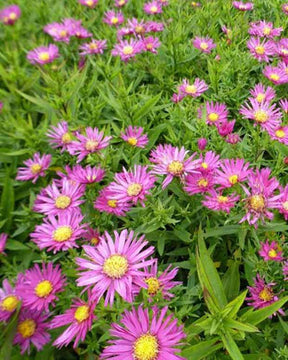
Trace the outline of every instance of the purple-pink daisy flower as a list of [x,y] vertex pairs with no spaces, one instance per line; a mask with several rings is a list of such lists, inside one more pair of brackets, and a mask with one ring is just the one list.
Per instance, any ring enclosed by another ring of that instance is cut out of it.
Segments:
[[72,169],[68,166],[64,167],[67,173],[67,177],[71,180],[76,182],[80,184],[90,184],[94,183],[99,182],[103,179],[105,174],[105,170],[99,167],[93,167],[89,166],[83,167],[81,165],[77,165],[72,168]]
[[49,167],[52,158],[50,154],[41,156],[38,152],[34,154],[32,159],[27,159],[29,160],[24,161],[24,165],[26,165],[26,167],[20,167],[17,174],[16,179],[17,180],[23,181],[32,180],[32,183],[35,183],[40,176],[43,177],[45,176],[45,172]]
[[247,43],[247,46],[252,56],[259,61],[269,62],[271,59],[271,57],[275,55],[275,45],[273,41],[269,40],[262,40],[258,37],[251,37]]
[[285,188],[280,187],[280,192],[281,196],[280,201],[279,212],[284,215],[285,220],[288,220],[288,183],[285,187]]
[[1,253],[3,254],[5,249],[8,236],[8,234],[4,233],[0,233],[0,255]]
[[259,83],[260,84],[256,84],[253,89],[250,90],[250,93],[252,96],[258,103],[267,102],[267,103],[272,101],[276,96],[276,94],[275,90],[271,87],[270,86],[266,87],[263,84]]
[[143,51],[143,44],[141,40],[136,40],[131,38],[128,42],[128,40],[121,40],[116,44],[111,52],[113,56],[120,56],[121,60],[125,61],[126,62],[137,55],[139,53]]
[[198,173],[194,174],[189,174],[185,179],[185,183],[184,190],[190,195],[198,194],[199,193],[203,194],[207,192],[211,192],[214,187],[215,183],[215,178],[213,174],[211,173]]
[[49,139],[49,142],[53,149],[54,148],[60,148],[62,153],[65,150],[67,150],[72,141],[72,139],[71,135],[69,131],[68,124],[66,121],[60,121],[56,126],[52,126],[51,129],[48,130],[47,134],[46,134]]
[[108,24],[109,25],[113,26],[117,26],[121,25],[124,21],[124,17],[122,13],[122,12],[107,11],[104,15],[103,22]]
[[145,51],[150,52],[156,54],[158,53],[157,49],[159,48],[161,44],[158,38],[156,37],[150,36],[146,38],[143,38],[142,43],[144,52]]
[[206,105],[206,123],[210,125],[215,125],[222,122],[226,122],[227,120],[228,114],[228,110],[225,104],[220,103],[211,101],[210,104],[207,100]]
[[145,3],[143,9],[145,13],[152,15],[159,14],[163,12],[162,5],[159,1],[153,1],[151,2]]
[[288,145],[288,126],[286,125],[281,125],[272,129],[268,129],[267,131],[269,135],[272,140],[275,140],[286,145]]
[[100,192],[98,197],[94,203],[94,208],[101,212],[105,212],[113,214],[117,216],[125,216],[126,212],[128,212],[131,208],[132,204],[127,202],[128,201],[123,201],[115,199],[114,194],[115,193],[110,190],[109,186],[107,187],[102,189]]
[[204,199],[202,202],[203,205],[209,209],[216,211],[223,211],[230,214],[230,210],[234,207],[235,207],[236,202],[239,200],[240,196],[235,194],[235,193],[228,195],[223,195],[222,192],[217,192],[212,190],[209,194],[205,195]]
[[116,7],[120,7],[118,8],[122,7],[127,4],[128,0],[115,0],[114,5]]
[[260,21],[256,21],[258,22],[250,23],[250,27],[248,31],[250,35],[256,36],[269,38],[273,38],[277,36],[280,36],[283,29],[282,27],[278,28],[274,28],[272,22]]
[[67,44],[69,43],[71,35],[72,35],[70,31],[70,26],[67,26],[67,24],[59,23],[50,23],[52,24],[47,24],[44,28],[44,32],[48,34],[52,37],[54,41],[59,42],[64,42]]
[[86,241],[88,241],[91,245],[96,246],[100,243],[101,239],[101,236],[98,230],[94,229],[90,227],[88,227],[83,235],[83,239]]
[[268,65],[268,66],[265,67],[263,71],[264,76],[274,83],[276,85],[278,85],[283,84],[288,82],[288,76],[284,69],[282,68]]
[[217,184],[221,185],[221,188],[227,188],[231,187],[236,184],[245,181],[252,170],[249,167],[249,163],[245,163],[244,159],[223,159],[220,163],[219,169],[216,170],[216,176],[217,174],[216,180]]
[[98,3],[98,0],[78,0],[79,3],[85,6],[90,8],[94,8]]
[[288,14],[288,4],[286,3],[282,5],[282,10],[287,16]]
[[177,98],[177,102],[181,101],[185,96],[190,96],[194,98],[201,96],[207,89],[208,91],[208,86],[205,82],[205,81],[198,78],[196,78],[193,84],[190,84],[188,80],[184,79],[182,83],[178,87],[178,94],[174,94],[173,96]]
[[80,55],[102,54],[103,54],[104,50],[107,46],[107,41],[105,40],[100,40],[90,39],[92,40],[88,43],[84,43],[78,48],[82,51],[80,51]]
[[31,64],[35,65],[39,64],[42,65],[53,62],[55,59],[59,57],[58,47],[53,44],[51,44],[46,47],[47,46],[41,46],[34,49],[28,52],[27,57]]
[[259,251],[259,255],[266,261],[272,260],[273,261],[281,262],[283,259],[283,252],[279,245],[276,241],[272,241],[270,244],[268,239],[266,242],[262,242],[261,244],[261,248]]
[[142,127],[132,126],[128,126],[128,128],[126,128],[124,133],[121,133],[121,138],[125,141],[130,145],[134,147],[145,148],[145,147],[148,143],[148,138],[147,134],[143,134],[144,129]]
[[195,37],[194,41],[193,39],[192,42],[194,47],[200,50],[205,53],[211,53],[212,49],[216,47],[216,45],[211,38],[207,37]]
[[3,321],[7,322],[10,318],[11,316],[17,308],[20,303],[21,300],[15,289],[14,290],[7,279],[4,279],[2,284],[2,288],[0,288],[0,322],[4,322]]
[[200,163],[198,168],[196,169],[200,171],[198,172],[205,173],[214,173],[215,171],[219,166],[220,162],[219,160],[220,156],[216,154],[216,153],[212,151],[208,151],[204,157],[201,153],[200,158]]
[[0,11],[0,21],[6,25],[14,25],[14,24],[21,15],[21,11],[19,6],[15,5],[10,5]]
[[254,6],[255,5],[251,2],[243,3],[245,2],[239,1],[233,1],[233,4],[232,2],[233,7],[241,11],[246,11],[253,10]]

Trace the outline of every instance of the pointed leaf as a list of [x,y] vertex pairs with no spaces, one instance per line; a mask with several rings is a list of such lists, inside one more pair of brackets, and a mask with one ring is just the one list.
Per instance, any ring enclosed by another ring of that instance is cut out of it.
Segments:
[[222,334],[221,337],[223,343],[226,349],[229,353],[232,359],[235,360],[244,360],[244,359],[236,343],[230,334],[231,333],[224,333],[226,334]]
[[181,354],[185,359],[190,360],[199,360],[204,358],[213,353],[221,348],[222,348],[222,344],[216,339],[212,340],[206,341],[203,341],[196,345],[194,345],[185,349]]

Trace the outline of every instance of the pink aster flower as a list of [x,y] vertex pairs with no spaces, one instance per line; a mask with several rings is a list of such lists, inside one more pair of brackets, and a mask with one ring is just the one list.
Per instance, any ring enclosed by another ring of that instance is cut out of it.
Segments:
[[205,82],[204,80],[200,80],[199,78],[196,78],[193,84],[190,84],[188,80],[186,79],[183,80],[182,84],[178,86],[178,93],[182,99],[186,96],[190,96],[194,98],[198,97],[202,94],[207,90],[208,90],[208,86]]
[[270,66],[266,66],[263,71],[264,76],[274,83],[276,85],[278,85],[283,84],[288,82],[288,76],[285,71],[285,70],[279,67],[272,66],[268,65]]
[[203,174],[204,173],[214,173],[215,171],[219,166],[220,162],[219,160],[220,156],[216,154],[216,153],[212,151],[208,151],[204,157],[201,153],[200,158],[200,163],[198,168],[196,169]]
[[283,259],[282,254],[283,256],[283,252],[276,241],[272,241],[270,244],[268,240],[265,241],[267,242],[262,242],[261,244],[261,248],[259,252],[259,255],[266,261],[272,260],[274,261],[281,262]]
[[19,345],[21,349],[21,354],[27,353],[30,354],[30,347],[32,343],[36,348],[39,352],[50,340],[50,334],[46,331],[49,327],[48,322],[45,321],[48,319],[49,314],[41,314],[40,312],[23,309],[20,313],[18,321],[17,330],[13,343]]
[[164,29],[164,24],[162,23],[157,22],[153,21],[148,21],[146,24],[146,32],[162,32]]
[[213,40],[208,37],[195,37],[194,41],[193,39],[192,42],[194,47],[200,50],[205,53],[211,53],[211,50],[216,47],[216,45],[213,41]]
[[273,38],[277,36],[280,36],[283,29],[282,27],[278,28],[274,28],[272,22],[260,21],[254,23],[250,23],[250,27],[248,31],[249,34],[255,36],[270,38]]
[[275,55],[275,45],[273,41],[269,40],[262,40],[258,37],[251,37],[247,44],[248,49],[249,49],[252,56],[259,61],[269,62],[271,59],[271,57]]
[[241,141],[241,139],[239,135],[240,134],[235,133],[231,133],[226,136],[225,141],[226,142],[230,144],[234,145]]
[[147,134],[143,134],[144,129],[142,127],[138,127],[128,126],[124,133],[121,133],[121,138],[133,147],[145,148],[145,147],[148,143],[148,138]]
[[8,236],[6,233],[0,233],[0,254],[2,253],[3,255],[5,249]]
[[129,34],[134,34],[135,36],[139,36],[143,37],[143,36],[146,32],[146,28],[147,26],[145,21],[143,20],[139,20],[135,18],[131,18],[133,19],[128,19],[128,24]]
[[94,8],[98,3],[98,0],[78,0],[79,3],[85,6],[90,8]]
[[127,4],[128,0],[115,0],[114,5],[114,6],[119,8],[122,7]]
[[288,126],[286,125],[281,125],[271,129],[269,129],[267,130],[269,135],[272,140],[275,140],[286,145],[288,145]]
[[152,314],[149,314],[149,310],[141,306],[136,309],[133,307],[131,311],[125,310],[120,323],[113,323],[110,333],[114,338],[104,350],[100,356],[100,360],[109,359],[125,360],[129,359],[166,360],[186,360],[182,357],[177,355],[180,351],[177,347],[181,345],[180,341],[185,338],[183,327],[177,325],[178,320],[173,318],[173,314],[166,316],[168,309],[168,305],[161,310],[156,307],[152,308]]
[[80,55],[103,54],[104,50],[107,46],[107,41],[105,40],[98,40],[92,39],[91,42],[83,44],[78,48],[81,50]]
[[258,103],[267,102],[267,103],[272,101],[276,96],[276,94],[275,90],[271,87],[270,86],[266,87],[262,84],[260,83],[256,85],[255,85],[253,89],[250,90],[250,93],[254,99],[256,99]]
[[282,110],[285,114],[288,114],[288,99],[281,99],[279,102],[279,104]]
[[71,170],[68,165],[67,167],[66,165],[65,169],[67,173],[67,177],[71,180],[76,182],[80,184],[90,184],[98,182],[100,182],[103,178],[105,174],[105,170],[99,167],[95,167],[87,166],[84,168],[79,165],[75,165]]
[[216,183],[220,185],[222,189],[231,187],[236,184],[245,181],[252,170],[249,167],[250,163],[245,163],[244,159],[240,159],[223,159],[220,163],[219,169],[215,171],[217,176],[216,179]]
[[[258,274],[257,275],[257,276],[254,280],[254,286],[252,287],[248,287],[251,296],[246,298],[247,301],[249,306],[253,306],[256,309],[260,309],[268,306],[279,300],[278,296],[275,295],[272,288],[274,284],[275,283],[270,283],[266,284],[263,278]],[[278,310],[278,311],[281,315],[285,315],[285,314],[282,309]]]
[[139,201],[144,208],[145,206],[144,201],[146,200],[146,196],[150,195],[150,191],[154,186],[156,180],[152,173],[148,171],[148,166],[135,165],[132,172],[128,172],[124,167],[122,173],[115,174],[114,181],[109,185],[109,189],[113,195],[113,199],[119,200],[123,202],[131,202],[135,205]]
[[198,172],[196,169],[199,165],[199,160],[193,160],[197,153],[192,154],[189,158],[185,160],[185,158],[188,152],[184,147],[178,148],[171,145],[164,144],[164,146],[160,145],[154,150],[150,153],[150,161],[155,163],[152,172],[153,174],[162,175],[166,175],[166,177],[162,184],[163,189],[167,187],[174,177],[179,177],[182,181],[187,174]]
[[286,185],[285,188],[280,187],[280,192],[281,196],[280,201],[279,213],[283,214],[285,220],[288,220],[288,185]]
[[79,156],[77,162],[81,162],[84,158],[90,154],[99,152],[100,149],[106,148],[109,144],[109,142],[112,137],[110,136],[104,136],[103,132],[98,130],[98,128],[87,127],[85,130],[86,136],[76,132],[76,136],[79,142],[75,141],[72,142],[69,148],[70,154]]
[[96,302],[89,299],[88,302],[86,302],[80,299],[75,299],[70,309],[66,310],[64,314],[55,316],[52,320],[49,327],[51,329],[57,328],[66,325],[71,325],[54,341],[53,345],[59,348],[63,346],[68,346],[71,341],[75,338],[73,346],[75,349],[80,341],[84,341],[86,336],[87,332],[91,330],[93,321],[96,317],[93,312],[96,306]]
[[101,212],[105,212],[113,214],[117,216],[125,216],[127,211],[128,212],[131,208],[132,204],[125,201],[117,200],[114,197],[114,193],[110,190],[109,186],[101,190],[98,197],[94,203],[94,208]]
[[151,1],[153,2],[145,3],[143,9],[145,13],[152,15],[159,14],[163,12],[162,5],[159,1]]
[[72,139],[71,135],[69,131],[68,124],[66,121],[60,121],[56,126],[52,126],[51,129],[48,130],[47,134],[46,134],[49,139],[49,142],[53,149],[54,148],[61,148],[61,152],[68,149],[69,145],[72,141]]
[[50,185],[49,185],[38,194],[35,201],[33,209],[34,211],[48,215],[56,215],[64,213],[68,211],[74,210],[78,210],[79,206],[85,201],[80,199],[84,195],[85,191],[85,186],[77,184],[74,184],[70,181],[64,178],[61,183],[61,188],[57,187],[55,181]]
[[255,5],[251,2],[243,3],[245,2],[239,1],[233,1],[233,4],[232,2],[233,7],[241,11],[246,11],[253,10],[254,6]]
[[58,47],[53,44],[51,44],[46,47],[47,46],[41,46],[34,49],[28,52],[27,57],[31,64],[35,65],[39,64],[42,65],[53,62],[55,59],[59,57]]
[[64,291],[65,279],[61,272],[60,265],[56,265],[53,269],[53,263],[51,262],[46,265],[43,262],[42,269],[36,263],[33,268],[27,270],[17,283],[16,288],[17,294],[21,297],[23,306],[31,310],[44,311],[48,312],[50,303],[55,308],[55,300],[58,300],[57,293]]
[[52,158],[50,154],[41,156],[38,152],[34,154],[32,159],[27,159],[29,160],[24,161],[24,165],[26,165],[26,167],[20,167],[18,170],[17,177],[16,175],[16,180],[23,181],[32,180],[32,184],[36,182],[40,176],[43,177],[45,176],[45,172],[49,167]]
[[288,4],[286,3],[282,5],[282,10],[287,16],[288,14]]
[[200,140],[199,138],[197,142],[198,148],[200,151],[206,150],[205,149],[207,145],[207,143],[208,143],[206,138],[200,138]]
[[221,137],[225,137],[233,132],[234,127],[236,120],[231,120],[233,121],[229,121],[217,122],[216,125],[218,132]]
[[101,239],[101,237],[100,233],[96,230],[90,227],[88,227],[83,235],[83,239],[89,242],[91,245],[96,246],[100,243]]
[[288,39],[286,38],[282,38],[284,39],[280,39],[279,42],[275,43],[276,50],[277,54],[285,61],[286,64],[288,61]]
[[21,299],[20,298],[7,279],[4,279],[2,285],[2,290],[0,287],[0,322],[7,322],[10,318],[11,316],[17,308],[20,303]]
[[93,299],[100,299],[106,292],[105,303],[106,307],[109,302],[112,306],[116,292],[126,301],[131,303],[133,300],[133,291],[134,287],[146,287],[144,280],[145,275],[140,269],[153,263],[154,260],[146,260],[154,251],[154,247],[151,246],[143,250],[148,243],[142,235],[138,240],[133,231],[123,230],[119,235],[117,231],[114,231],[114,242],[107,231],[101,238],[100,244],[96,248],[91,246],[83,245],[84,250],[87,258],[76,258],[76,262],[79,266],[81,271],[77,280],[77,286],[91,287],[92,295]]
[[124,17],[122,13],[120,12],[108,11],[103,15],[105,15],[103,21],[105,23],[112,26],[116,26],[116,27],[121,25],[124,21]]
[[236,202],[239,200],[240,196],[234,193],[230,195],[225,196],[221,193],[223,192],[217,193],[218,192],[212,190],[210,194],[205,196],[204,200],[202,202],[203,205],[209,209],[216,211],[223,211],[227,213],[230,213],[231,208],[235,207]]
[[214,187],[215,183],[215,179],[213,174],[209,173],[204,174],[200,173],[195,174],[186,176],[184,189],[189,195],[193,195],[198,193],[203,194],[212,191]]
[[129,41],[127,40],[121,41],[115,45],[111,53],[114,56],[120,56],[121,60],[125,61],[126,62],[137,55],[137,54],[142,52],[143,50],[143,45],[142,41],[138,40],[130,39]]
[[0,21],[6,25],[14,25],[14,24],[21,15],[21,11],[19,7],[16,5],[11,5],[1,10],[0,11]]
[[280,111],[275,104],[270,105],[269,102],[263,102],[259,103],[256,99],[251,99],[249,104],[248,102],[241,106],[239,113],[247,119],[255,121],[254,126],[258,124],[265,130],[273,129],[275,127],[279,126],[282,115]]
[[59,251],[65,251],[71,248],[78,247],[76,240],[80,239],[84,232],[86,225],[84,224],[80,224],[84,217],[78,213],[80,212],[68,212],[59,215],[58,217],[51,215],[44,219],[44,221],[41,225],[37,225],[33,233],[30,234],[32,241],[38,246],[40,250],[47,248],[47,251],[53,251],[54,254]]
[[71,32],[68,30],[70,30],[68,26],[62,23],[55,23],[57,22],[46,25],[44,28],[44,32],[48,34],[52,37],[54,41],[59,42],[64,42],[68,44],[70,40]]
[[149,52],[156,54],[158,53],[157,48],[159,48],[161,44],[158,38],[156,37],[150,36],[148,37],[143,39],[142,42],[143,46],[143,50]]
[[212,100],[209,104],[208,100],[206,103],[206,123],[210,125],[214,125],[218,123],[225,122],[227,122],[228,112],[228,110],[225,104],[223,104],[216,102],[215,104]]

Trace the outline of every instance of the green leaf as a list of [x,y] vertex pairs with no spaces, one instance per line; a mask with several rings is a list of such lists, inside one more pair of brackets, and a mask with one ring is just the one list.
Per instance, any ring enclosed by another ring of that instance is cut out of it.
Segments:
[[222,334],[221,337],[223,343],[226,349],[230,355],[233,360],[244,360],[244,359],[236,343],[230,334],[231,333],[224,333],[226,334]]
[[136,122],[142,118],[147,114],[152,111],[154,107],[161,97],[162,93],[159,93],[154,97],[150,99],[134,113],[133,118],[135,121]]
[[236,298],[234,300],[227,304],[224,310],[225,314],[231,318],[234,318],[238,312],[245,300],[247,294],[247,290],[242,293]]
[[213,353],[221,348],[222,348],[222,344],[216,339],[213,340],[203,341],[196,345],[194,345],[183,350],[181,355],[186,359],[189,360],[199,360],[204,358]]
[[12,223],[12,213],[14,209],[14,196],[13,181],[10,177],[8,171],[4,182],[3,190],[1,198],[1,205],[2,213],[4,217],[6,220],[6,222],[4,226],[4,231],[9,231],[10,228]]
[[239,263],[237,262],[233,262],[231,266],[228,269],[223,278],[223,282],[224,290],[228,300],[229,301],[233,299],[238,295],[240,287],[240,282]]
[[225,322],[225,326],[226,326],[233,329],[246,332],[259,332],[258,328],[250,324],[246,323],[242,323],[238,321],[231,319],[226,319]]
[[6,249],[11,250],[29,250],[29,247],[28,247],[22,243],[16,240],[9,239],[7,242],[6,247]]
[[285,332],[288,334],[288,326],[287,322],[284,322],[281,317],[281,316],[278,315],[279,320]]

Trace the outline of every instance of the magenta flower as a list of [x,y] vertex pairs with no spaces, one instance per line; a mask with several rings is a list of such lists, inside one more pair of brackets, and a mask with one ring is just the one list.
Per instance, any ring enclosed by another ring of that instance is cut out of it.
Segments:
[[121,41],[115,45],[111,53],[114,56],[120,56],[121,60],[125,61],[126,62],[137,55],[137,54],[142,52],[143,50],[143,45],[142,41],[138,40],[130,39],[129,41],[127,40]]
[[69,148],[70,154],[79,156],[77,162],[81,162],[84,158],[90,154],[100,152],[98,151],[108,146],[109,142],[112,137],[110,136],[105,137],[103,132],[98,130],[98,128],[87,127],[85,131],[86,132],[86,136],[76,132],[76,136],[79,142],[75,141],[72,142]]
[[83,239],[86,241],[88,241],[91,245],[96,246],[100,243],[101,239],[101,237],[100,233],[96,230],[90,227],[88,227],[83,235]]
[[250,27],[248,31],[249,35],[269,38],[273,38],[277,36],[280,36],[283,29],[282,27],[278,28],[274,28],[272,22],[260,21],[254,23],[250,23]]
[[148,138],[147,134],[143,134],[144,129],[141,127],[134,127],[130,125],[126,128],[124,133],[121,133],[121,138],[133,147],[145,148],[145,147],[148,143]]
[[249,167],[250,163],[245,163],[244,159],[240,159],[223,159],[220,163],[219,169],[216,170],[216,174],[217,176],[215,180],[217,184],[221,185],[221,189],[227,188],[231,187],[236,184],[245,181],[252,170]]
[[154,150],[150,153],[150,161],[155,164],[152,171],[153,174],[162,175],[166,175],[166,177],[162,184],[162,188],[165,189],[174,177],[179,177],[182,181],[186,175],[190,173],[195,173],[198,171],[196,169],[199,165],[200,160],[193,160],[197,153],[192,154],[189,158],[185,160],[185,158],[188,152],[184,147],[178,148],[171,145],[164,144],[164,146],[160,145]]
[[284,39],[280,39],[280,41],[276,43],[275,42],[276,50],[277,54],[287,63],[288,59],[288,39],[286,38],[282,38]]
[[148,171],[148,166],[135,165],[133,171],[129,173],[124,167],[122,173],[117,173],[114,177],[114,181],[109,185],[109,189],[113,195],[113,199],[119,200],[123,202],[132,202],[135,206],[139,200],[143,207],[145,206],[144,201],[146,200],[146,196],[150,195],[150,191],[154,186],[156,180],[152,173]]
[[129,34],[133,34],[136,36],[140,36],[142,37],[146,32],[147,25],[144,20],[139,21],[138,19],[134,18],[130,19],[128,19],[128,24]]
[[282,254],[283,256],[283,252],[282,250],[276,241],[272,241],[270,244],[268,240],[265,241],[267,242],[262,242],[261,244],[261,248],[259,252],[259,255],[266,261],[272,260],[274,261],[281,262],[283,259]]
[[200,138],[199,140],[198,138],[197,145],[198,145],[198,149],[201,151],[205,150],[205,149],[207,145],[207,139],[205,138]]
[[0,287],[0,322],[7,322],[10,318],[11,316],[17,308],[20,303],[21,299],[20,298],[7,279],[4,279],[2,285],[2,290]]
[[51,129],[48,130],[47,134],[46,134],[49,139],[49,142],[52,148],[59,148],[61,149],[61,153],[65,150],[67,150],[72,141],[72,138],[69,131],[68,124],[66,121],[60,121],[56,126],[52,126]]
[[6,233],[0,233],[0,254],[2,253],[3,255],[5,249],[8,236]]
[[34,154],[32,159],[29,159],[23,162],[26,167],[20,167],[18,170],[17,177],[16,175],[16,180],[23,181],[32,180],[32,184],[36,182],[40,176],[43,177],[45,176],[45,172],[49,167],[52,158],[50,154],[41,156],[38,152]]
[[144,51],[150,52],[156,54],[158,53],[157,48],[159,48],[161,44],[158,38],[156,37],[150,36],[146,38],[144,38],[142,42]]
[[269,102],[263,102],[259,103],[256,99],[250,99],[250,103],[246,102],[241,107],[239,112],[247,119],[256,121],[254,122],[255,127],[257,123],[265,130],[272,129],[280,125],[280,120],[282,116],[280,111],[275,104],[270,105]]
[[152,15],[159,14],[163,12],[162,8],[162,4],[158,1],[152,1],[148,3],[145,3],[143,9],[145,13]]
[[231,120],[233,121],[229,121],[217,122],[216,125],[218,132],[221,137],[225,137],[231,134],[233,131],[236,120]]
[[[253,306],[256,309],[258,309],[266,307],[272,304],[278,300],[280,299],[273,293],[273,291],[272,286],[276,284],[272,283],[266,284],[259,274],[257,274],[257,276],[254,280],[254,286],[252,287],[248,286],[249,291],[251,296],[246,298],[247,301],[249,306]],[[277,310],[281,315],[285,315],[285,314],[282,309]]]
[[250,93],[255,100],[259,103],[265,102],[269,103],[270,102],[276,97],[276,93],[274,89],[271,87],[270,86],[266,87],[262,84],[260,83],[256,85],[255,85],[253,89],[249,91],[251,92]]
[[84,168],[79,165],[75,165],[71,170],[68,165],[67,167],[66,165],[65,169],[67,173],[67,177],[71,180],[76,182],[80,184],[90,184],[98,182],[100,182],[103,178],[105,174],[105,170],[99,167],[95,167],[87,166]]
[[227,213],[230,213],[231,208],[235,207],[236,202],[239,200],[240,196],[234,193],[230,195],[225,196],[221,193],[223,192],[217,193],[218,192],[212,190],[210,194],[205,195],[205,199],[201,203],[209,209],[216,211],[223,211]]
[[65,251],[69,249],[74,247],[78,247],[75,241],[82,237],[86,224],[79,225],[83,219],[83,216],[78,213],[80,212],[67,212],[62,214],[57,217],[50,215],[46,218],[44,218],[44,222],[40,225],[37,225],[33,233],[30,234],[32,241],[38,246],[40,250],[47,248],[47,251],[53,251],[54,254],[59,251]]
[[105,212],[113,214],[117,216],[125,216],[126,212],[130,210],[132,205],[126,201],[116,200],[114,196],[114,192],[112,192],[108,186],[100,191],[99,196],[96,200],[94,204],[94,208],[101,212]]
[[110,333],[114,338],[104,350],[100,356],[100,360],[109,359],[126,360],[130,359],[141,360],[185,360],[182,356],[175,355],[181,351],[177,348],[181,344],[180,341],[185,338],[183,327],[177,325],[178,320],[173,318],[173,314],[166,316],[168,309],[168,305],[161,310],[156,307],[153,308],[151,316],[148,310],[141,306],[136,309],[133,307],[130,312],[125,310],[120,323],[113,323]]
[[78,0],[79,3],[85,6],[90,8],[94,8],[98,3],[98,0]]
[[280,201],[279,213],[283,214],[285,220],[288,220],[288,185],[286,185],[285,188],[280,187],[280,192],[281,196]]
[[123,5],[127,4],[128,0],[115,0],[114,5],[114,6],[119,8],[125,6]]
[[89,299],[87,303],[80,299],[75,299],[70,309],[66,310],[64,314],[55,316],[52,320],[49,326],[50,329],[61,327],[65,325],[71,325],[54,341],[53,345],[59,348],[66,346],[75,338],[73,348],[76,348],[80,341],[84,341],[86,336],[87,332],[91,330],[93,321],[96,317],[93,312],[96,306],[96,302]]
[[53,62],[55,59],[59,57],[58,47],[53,44],[51,44],[46,47],[47,46],[41,46],[34,49],[28,52],[27,57],[31,64],[35,65],[39,64],[42,65]]
[[251,37],[247,44],[248,49],[249,49],[252,56],[259,61],[269,62],[271,60],[270,56],[271,57],[275,55],[275,45],[273,41],[269,40],[262,40],[258,37]]
[[32,343],[36,348],[39,352],[50,340],[50,335],[46,330],[50,327],[46,321],[48,318],[49,314],[41,314],[40,312],[23,309],[20,313],[18,321],[17,330],[13,343],[19,345],[21,349],[21,354],[27,353],[30,354],[30,347]]
[[208,151],[205,155],[204,158],[202,154],[200,156],[200,163],[198,168],[196,169],[203,174],[210,173],[214,173],[215,171],[219,166],[220,163],[219,158],[221,157],[212,151]]
[[266,66],[263,71],[264,76],[274,83],[276,85],[278,85],[283,84],[288,82],[288,76],[285,71],[285,70],[279,67],[269,66],[271,65],[267,66]]
[[114,231],[114,242],[107,231],[101,238],[100,244],[96,248],[91,246],[83,245],[84,250],[87,258],[76,258],[77,265],[79,265],[81,272],[77,281],[77,286],[85,286],[85,289],[91,287],[93,300],[101,298],[106,292],[105,303],[105,307],[109,302],[112,306],[115,296],[115,291],[126,301],[131,303],[133,300],[133,289],[136,287],[146,287],[144,280],[144,273],[139,270],[151,264],[155,260],[146,260],[154,251],[154,247],[151,246],[144,250],[143,249],[148,243],[142,235],[138,240],[133,231],[123,230],[119,235],[117,231]]
[[288,126],[286,125],[287,126],[281,125],[283,126],[279,126],[272,129],[269,129],[267,130],[269,135],[272,140],[275,140],[286,145],[288,145]]
[[188,80],[184,79],[182,83],[178,87],[178,94],[173,94],[179,97],[179,100],[174,102],[178,102],[180,101],[186,96],[190,96],[194,98],[198,97],[203,94],[207,89],[208,91],[208,86],[205,82],[204,80],[200,80],[199,78],[196,78],[193,84],[190,84]]
[[282,5],[282,10],[287,16],[288,14],[288,4],[286,3]]
[[288,99],[281,99],[279,102],[279,104],[282,110],[285,114],[288,114]]
[[213,40],[208,37],[195,37],[194,41],[193,39],[192,42],[194,47],[200,50],[205,53],[211,53],[212,49],[216,47],[216,45],[213,41]]
[[58,215],[66,212],[72,210],[79,210],[79,206],[85,201],[79,199],[85,194],[85,186],[76,184],[64,178],[61,183],[61,188],[59,189],[54,181],[51,185],[49,185],[44,189],[42,189],[41,193],[37,195],[34,205],[33,210],[37,212],[46,214],[47,215]]
[[254,4],[250,2],[245,3],[241,1],[233,1],[233,4],[232,2],[233,7],[241,11],[246,11],[253,10],[254,6]]
[[14,25],[14,24],[21,15],[21,11],[18,5],[11,5],[1,10],[0,11],[0,21],[6,25]]
[[[228,110],[225,104],[223,104],[216,102],[215,104],[212,100],[209,104],[208,100],[206,103],[206,123],[210,125],[213,125],[224,122],[227,122],[228,112]],[[202,113],[201,116],[202,118]]]
[[203,194],[207,192],[211,192],[213,190],[215,183],[215,179],[213,174],[209,173],[204,174],[200,173],[201,174],[197,173],[198,174],[189,174],[185,179],[185,184],[184,189],[189,195],[193,195],[199,193]]
[[241,139],[239,135],[240,134],[235,133],[231,133],[226,136],[225,142],[229,143],[233,145],[234,145],[241,141]]
[[81,50],[80,55],[103,54],[104,50],[107,46],[107,41],[105,40],[98,40],[92,39],[91,42],[83,44],[78,48]]
[[146,24],[146,32],[162,32],[164,29],[164,24],[162,23],[157,22],[153,21],[148,21]]
[[103,22],[109,25],[118,27],[119,26],[124,22],[124,17],[122,13],[123,12],[107,11],[104,15]]
[[65,278],[61,272],[60,265],[56,265],[53,269],[53,263],[51,262],[46,265],[43,262],[42,269],[36,263],[33,268],[27,270],[17,283],[16,288],[17,295],[21,297],[23,306],[31,310],[44,311],[48,312],[50,303],[54,308],[55,304],[55,300],[59,300],[56,294],[64,290],[65,282]]
[[70,27],[65,24],[61,23],[55,23],[57,22],[46,25],[44,28],[44,32],[48,34],[52,37],[54,41],[59,42],[64,42],[67,44],[69,43],[71,34]]

